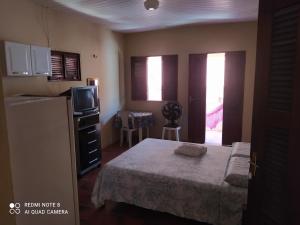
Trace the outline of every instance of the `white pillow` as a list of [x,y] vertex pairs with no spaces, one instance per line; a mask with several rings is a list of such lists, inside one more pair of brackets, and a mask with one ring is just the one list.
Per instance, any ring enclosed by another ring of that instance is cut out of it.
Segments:
[[233,145],[232,154],[231,152],[231,157],[243,157],[250,158],[250,154],[251,144],[246,142],[234,142]]
[[249,158],[241,157],[232,157],[229,162],[228,168],[226,172],[225,179],[225,181],[234,186],[242,187],[247,188],[248,186],[248,177],[250,164],[249,163]]
[[206,153],[207,151],[207,147],[196,144],[186,143],[184,143],[177,148],[174,151],[175,154],[180,154],[193,157],[199,157]]

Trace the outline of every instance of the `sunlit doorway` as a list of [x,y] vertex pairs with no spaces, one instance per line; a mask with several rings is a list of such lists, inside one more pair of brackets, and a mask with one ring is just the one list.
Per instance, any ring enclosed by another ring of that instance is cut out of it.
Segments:
[[205,143],[210,144],[218,145],[222,145],[222,139],[223,117],[223,109],[224,87],[224,80],[225,58],[225,53],[215,53],[207,55],[207,68],[206,75],[207,73],[206,82],[206,122],[205,139]]

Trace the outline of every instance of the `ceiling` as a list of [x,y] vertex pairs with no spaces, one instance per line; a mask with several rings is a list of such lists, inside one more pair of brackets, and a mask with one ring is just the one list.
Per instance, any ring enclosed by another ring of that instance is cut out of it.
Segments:
[[206,23],[241,22],[242,21],[252,21],[257,19],[258,9],[258,0],[159,0],[160,4],[158,9],[153,11],[147,11],[144,7],[144,0],[40,0],[49,7],[67,10],[72,10],[84,15],[88,16],[96,21],[106,25],[115,31],[124,32],[132,32],[145,31],[191,24]]

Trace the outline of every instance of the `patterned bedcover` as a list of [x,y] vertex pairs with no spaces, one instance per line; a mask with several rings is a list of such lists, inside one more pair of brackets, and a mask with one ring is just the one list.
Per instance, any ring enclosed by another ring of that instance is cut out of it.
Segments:
[[174,154],[174,149],[181,145],[181,142],[170,141],[157,139],[146,139],[129,150],[105,165],[97,177],[92,196],[92,201],[97,208],[103,205],[105,200],[110,200],[118,202],[123,202],[154,210],[171,213],[178,216],[218,225],[239,225],[241,218],[242,206],[246,201],[247,189],[232,187],[223,181],[226,168],[231,151],[231,147],[209,146],[206,154],[200,158],[196,158]]

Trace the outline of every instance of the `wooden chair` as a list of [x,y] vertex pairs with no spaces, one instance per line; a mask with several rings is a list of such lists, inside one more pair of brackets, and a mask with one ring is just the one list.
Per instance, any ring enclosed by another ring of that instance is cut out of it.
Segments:
[[127,132],[127,139],[129,144],[129,148],[133,147],[132,146],[132,133],[137,130],[135,127],[134,121],[134,117],[132,113],[128,111],[120,111],[119,110],[118,115],[121,119],[122,123],[122,126],[120,130],[120,146],[124,145],[123,144],[124,136],[124,131]]

